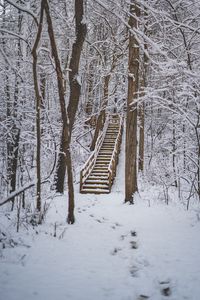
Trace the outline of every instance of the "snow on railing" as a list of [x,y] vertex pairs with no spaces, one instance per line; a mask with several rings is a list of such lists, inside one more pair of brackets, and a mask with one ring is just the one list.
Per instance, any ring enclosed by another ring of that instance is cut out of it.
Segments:
[[102,144],[105,137],[105,136],[107,129],[109,121],[109,115],[107,115],[103,131],[101,133],[98,138],[96,143],[95,148],[92,152],[91,154],[85,163],[80,173],[80,192],[82,189],[82,187],[84,183],[89,176],[96,162],[97,157]]
[[109,189],[111,192],[111,188],[115,175],[116,177],[116,167],[118,163],[118,157],[120,150],[120,146],[122,138],[122,134],[123,128],[124,117],[122,116],[121,115],[119,129],[117,137],[115,141],[115,143],[111,158],[108,168],[108,173]]

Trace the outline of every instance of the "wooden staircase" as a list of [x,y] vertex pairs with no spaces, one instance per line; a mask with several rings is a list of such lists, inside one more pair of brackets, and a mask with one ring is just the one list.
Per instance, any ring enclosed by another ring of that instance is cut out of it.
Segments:
[[118,161],[122,136],[123,126],[123,118],[116,114],[107,116],[105,124],[104,129],[101,133],[97,141],[95,149],[90,156],[81,171],[80,176],[80,193],[106,194],[110,193],[113,181],[116,175],[116,168]]

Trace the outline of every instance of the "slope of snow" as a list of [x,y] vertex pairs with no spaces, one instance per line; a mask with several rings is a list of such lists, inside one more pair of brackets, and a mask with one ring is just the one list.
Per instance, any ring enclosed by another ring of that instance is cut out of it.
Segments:
[[111,195],[80,195],[76,185],[76,223],[72,225],[66,225],[67,205],[67,195],[55,197],[48,212],[45,222],[42,226],[37,226],[34,230],[37,234],[30,233],[26,235],[22,232],[17,235],[31,247],[20,246],[3,250],[0,265],[0,299],[13,300],[20,300],[24,299],[33,300],[55,299],[64,300],[140,300],[145,299],[160,300],[168,298],[172,300],[199,300],[200,291],[199,279],[200,275],[200,223],[195,211],[187,211],[175,201],[168,206],[158,200],[158,192],[155,187],[144,186],[140,188],[140,194],[136,196],[135,205],[123,204],[124,197],[123,193],[124,179],[123,169],[124,159],[121,154],[118,174]]

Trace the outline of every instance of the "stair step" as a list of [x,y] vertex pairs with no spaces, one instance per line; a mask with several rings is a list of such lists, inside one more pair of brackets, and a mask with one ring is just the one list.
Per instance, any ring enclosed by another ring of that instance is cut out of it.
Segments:
[[96,163],[96,164],[101,163],[99,164],[109,163],[110,162],[110,158],[103,158],[105,159],[101,158],[97,158]]
[[106,163],[110,161],[111,157],[111,156],[107,158],[97,157],[96,163],[100,162],[101,163]]
[[99,177],[93,178],[92,176],[92,178],[89,176],[84,183],[84,184],[87,183],[91,183],[91,182],[95,183],[104,184],[108,184],[108,177],[104,179],[99,178],[101,179],[97,178]]
[[101,151],[100,149],[99,156],[105,156],[110,157],[112,153],[112,151],[108,152],[110,151]]
[[108,162],[104,162],[100,163],[102,162],[97,162],[94,167],[93,170],[99,169],[102,170],[106,170],[107,169],[110,162],[110,159]]
[[102,157],[101,156],[97,158],[96,162],[100,162],[98,161],[103,162],[110,162],[111,158],[111,155],[107,156],[109,157],[104,157],[106,156]]
[[107,145],[113,145],[114,146],[116,139],[114,142],[107,140],[109,141],[104,141],[102,145],[102,146]]
[[103,170],[101,166],[100,168],[93,169],[91,173],[89,174],[92,175],[90,174],[95,175],[97,176],[98,173],[98,176],[104,175],[105,176],[107,176],[108,172],[108,166],[107,168],[103,168]]
[[97,180],[92,179],[88,179],[84,182],[84,186],[88,184],[93,184],[94,186],[97,185],[107,185],[108,187],[108,182],[109,184],[108,180],[101,180],[97,179],[99,180],[95,179]]
[[85,188],[81,190],[81,193],[84,194],[90,194],[88,193],[95,194],[106,194],[110,193],[109,189],[105,190],[104,188],[104,190],[100,189],[95,189],[97,190]]
[[108,185],[109,184],[92,184],[88,183],[90,184],[84,183],[83,188],[83,189],[87,188],[92,189],[104,189],[102,190],[107,189],[109,188]]
[[109,162],[105,162],[102,164],[97,162],[94,167],[93,170],[96,169],[104,170],[108,169],[107,166],[110,162],[110,159]]
[[90,173],[89,179],[92,180],[108,180],[108,175],[109,174],[105,175],[100,176],[99,174],[95,176],[96,175],[91,175]]
[[89,175],[92,176],[94,176],[99,178],[100,176],[103,180],[103,178],[108,178],[108,172],[103,172],[99,173],[97,172],[93,172]]
[[110,132],[108,131],[112,132],[116,132],[119,131],[119,126],[117,127],[108,127],[107,131],[105,132]]
[[100,166],[100,168],[94,168],[91,173],[91,175],[94,171],[95,174],[100,174],[98,175],[102,174],[106,174],[108,172],[108,168],[103,168],[103,170]]
[[106,132],[111,131],[115,131],[119,130],[119,126],[115,127],[117,126],[113,127],[108,127]]
[[109,161],[110,162],[99,163],[99,162],[95,164],[95,167],[94,165],[93,170],[98,169],[104,171],[102,170],[107,170],[108,168],[108,164],[111,162]]
[[99,157],[99,155],[102,156],[106,156],[106,157],[110,155],[112,151],[109,149],[110,150],[105,150],[101,148],[98,154]]

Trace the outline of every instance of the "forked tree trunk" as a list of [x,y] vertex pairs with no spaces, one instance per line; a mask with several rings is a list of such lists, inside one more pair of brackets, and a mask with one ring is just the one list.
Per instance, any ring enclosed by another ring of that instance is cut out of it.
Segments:
[[69,123],[67,120],[63,122],[63,127],[61,144],[58,162],[56,174],[56,191],[63,193],[64,189],[64,182],[66,170],[67,165],[68,177],[68,193],[69,197],[68,216],[68,223],[73,224],[75,220],[74,217],[74,192],[73,181],[72,164],[70,150],[71,136],[79,101],[81,89],[80,80],[78,75],[80,58],[84,41],[86,34],[86,24],[83,23],[84,9],[83,0],[75,0],[75,11],[76,33],[76,39],[73,45],[69,68],[70,68],[69,78],[70,86],[70,94],[68,107],[67,112]]
[[[137,189],[137,104],[136,100],[137,100],[138,85],[139,81],[138,77],[139,73],[139,46],[137,41],[134,36],[134,35],[130,30],[129,35],[129,57],[128,66],[129,70],[128,81],[128,87],[127,108],[126,131],[126,136],[125,171],[125,202],[133,203],[133,196]],[[130,6],[130,13],[129,26],[133,29],[138,27],[138,22],[137,20],[140,14],[140,11],[137,5],[132,3]],[[135,14],[136,18],[132,16]]]

